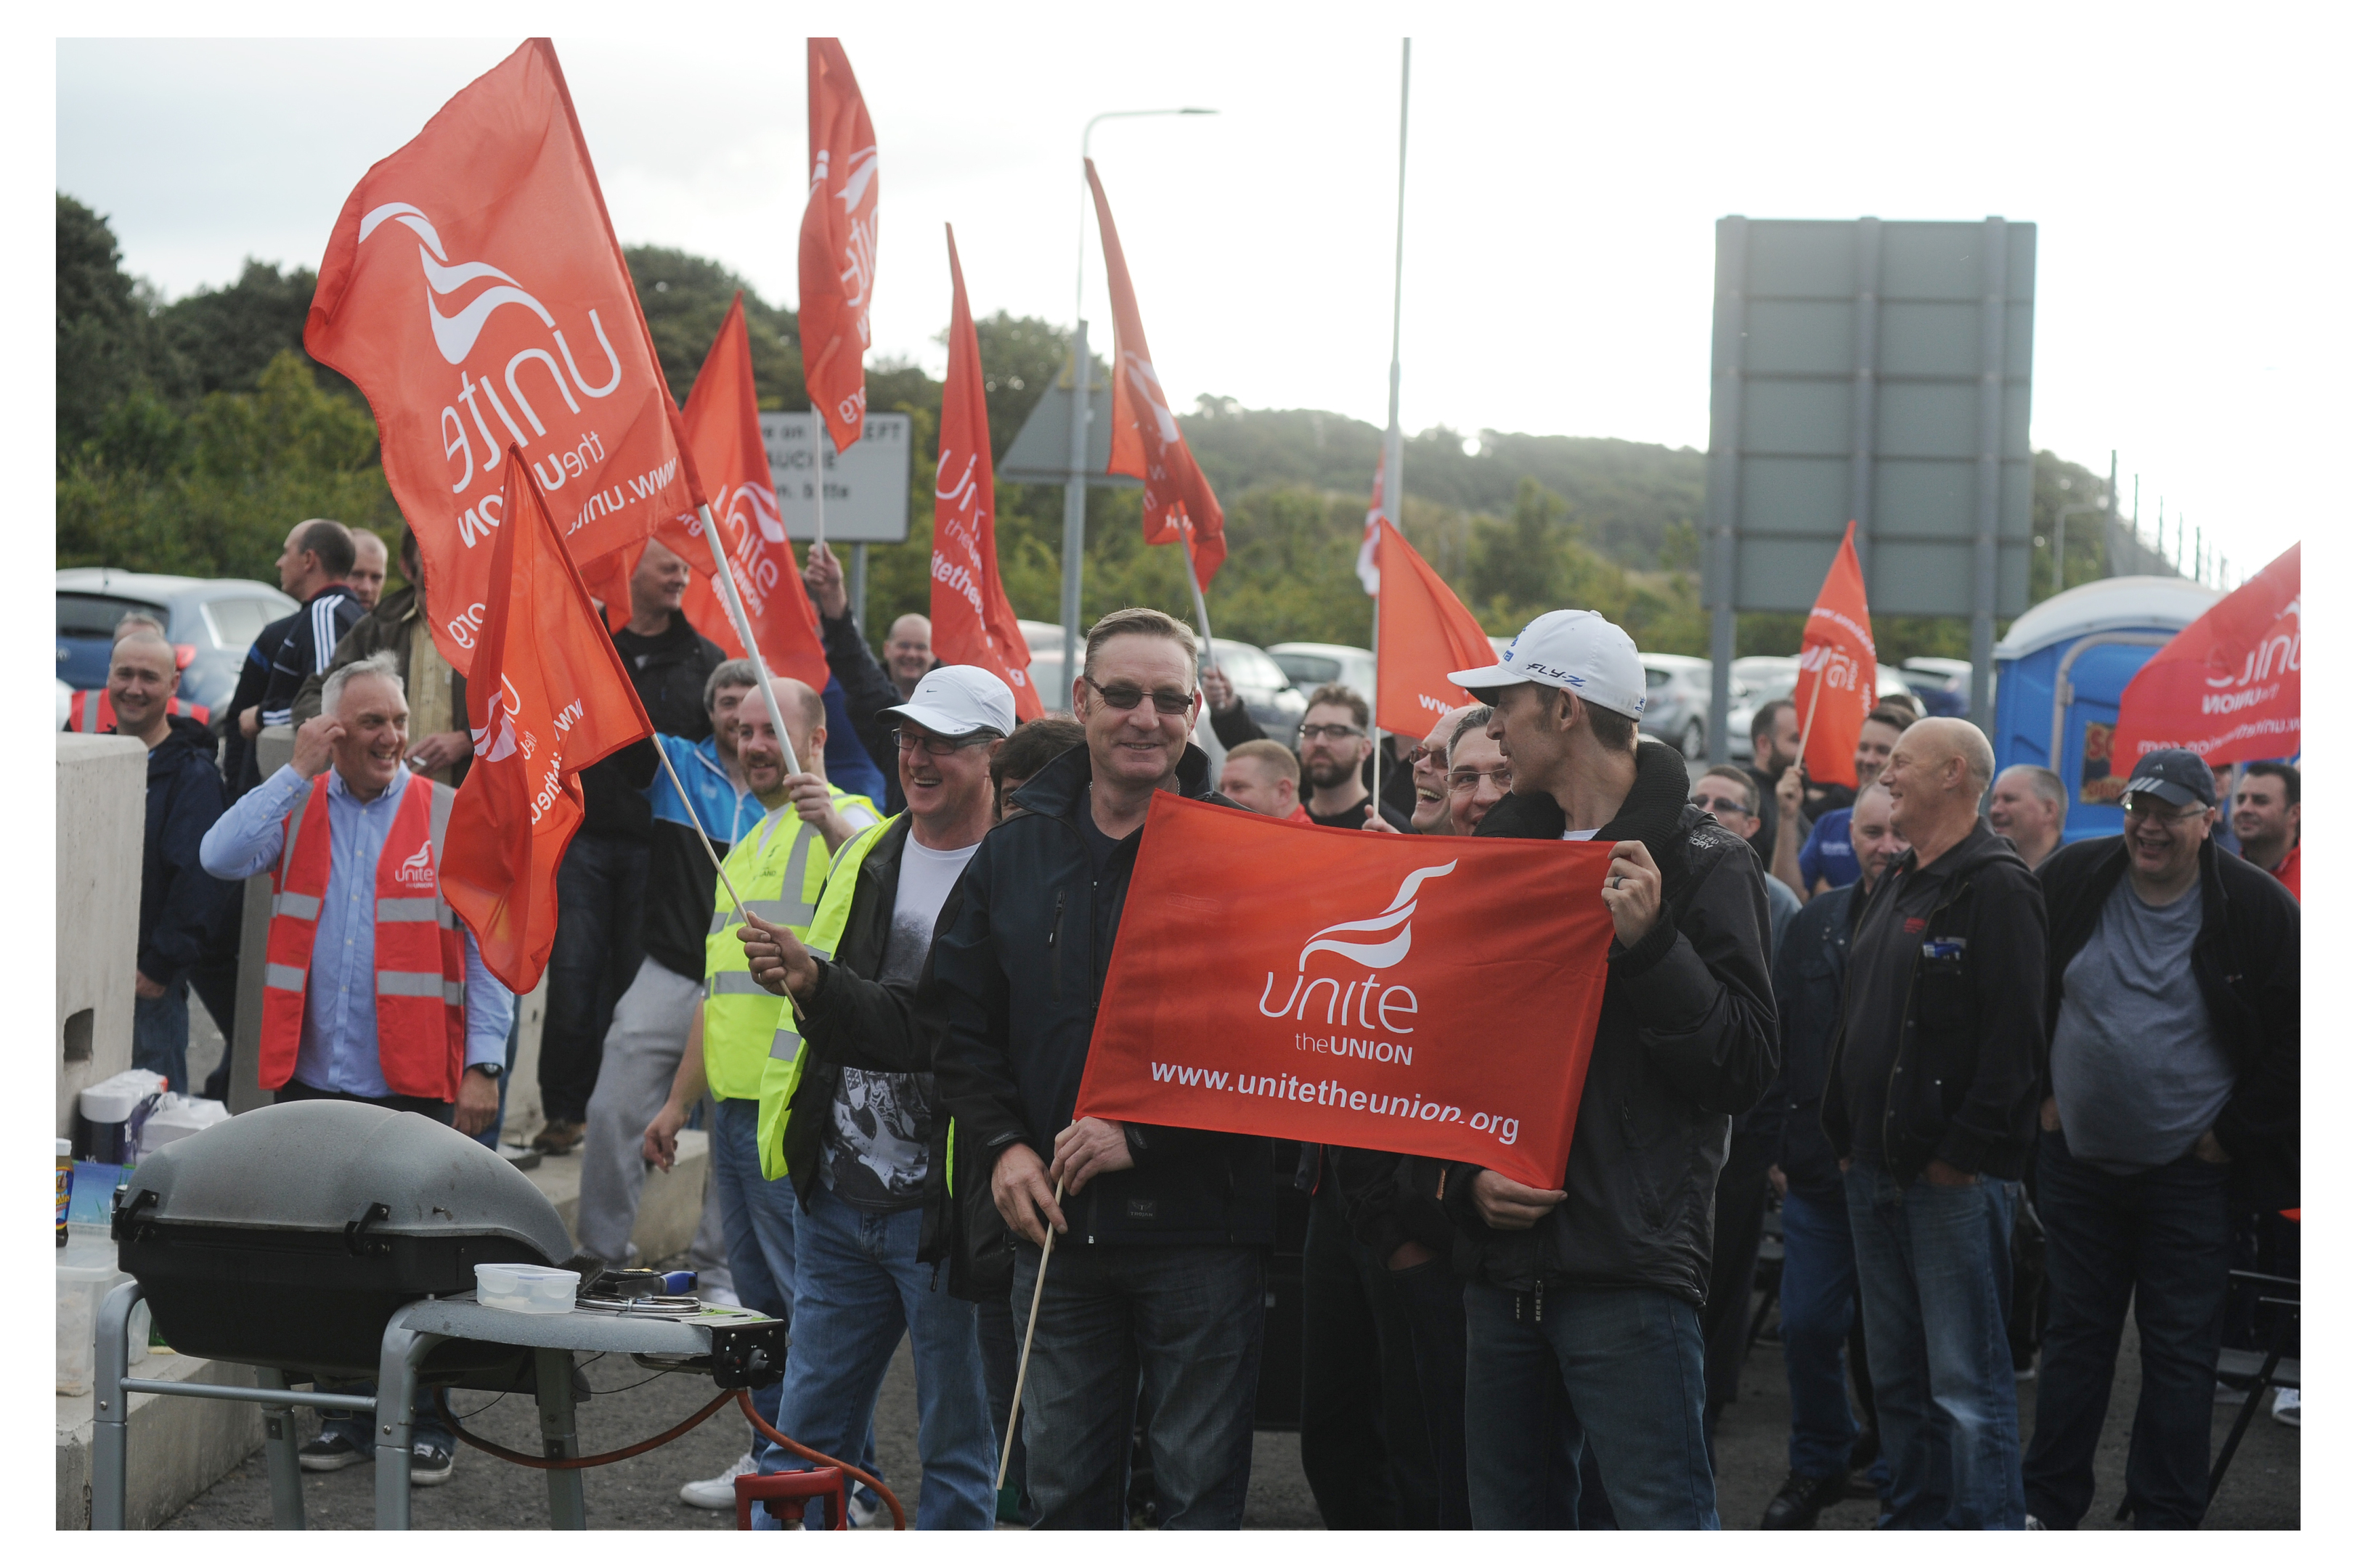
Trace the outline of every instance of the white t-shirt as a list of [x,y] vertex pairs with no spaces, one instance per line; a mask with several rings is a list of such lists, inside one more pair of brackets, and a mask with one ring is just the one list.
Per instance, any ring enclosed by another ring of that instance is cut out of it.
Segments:
[[[920,1203],[928,1167],[934,1092],[931,1074],[886,1073],[845,1067],[834,1101],[828,1159],[821,1173],[826,1184],[844,1201],[863,1209],[890,1212]],[[951,851],[931,850],[919,843],[912,833],[902,845],[898,893],[878,982],[913,988],[921,974],[942,905],[979,844]]]
[[1600,830],[1596,829],[1575,831],[1566,829],[1561,836],[1566,841],[1591,841]]

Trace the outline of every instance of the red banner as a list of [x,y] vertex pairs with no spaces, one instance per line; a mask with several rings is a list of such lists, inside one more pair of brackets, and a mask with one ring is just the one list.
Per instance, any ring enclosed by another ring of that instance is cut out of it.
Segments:
[[[760,435],[757,393],[740,293],[733,302],[698,376],[683,413],[685,443],[710,503],[766,668],[823,691],[830,677],[817,615],[802,585],[771,482],[767,452]],[[658,531],[662,543],[683,557],[694,573],[682,607],[694,628],[734,658],[746,654],[715,577],[711,551],[697,519]]]
[[1101,183],[1091,160],[1084,165],[1099,220],[1115,325],[1115,350],[1108,473],[1126,475],[1144,480],[1143,521],[1145,542],[1150,545],[1185,542],[1198,585],[1207,589],[1226,555],[1222,512],[1170,411],[1148,347],[1125,257]]
[[2122,696],[2111,756],[2123,776],[2148,751],[2179,746],[2195,749],[2212,766],[2297,757],[2301,751],[2301,549],[2297,543],[2246,583],[2228,595],[2168,643],[2132,678]]
[[861,436],[865,412],[864,355],[870,344],[870,313],[876,261],[878,187],[877,138],[856,79],[839,40],[829,37],[808,39],[809,188],[800,238],[798,319],[807,392],[840,454]]
[[995,533],[995,484],[985,392],[978,346],[953,236],[949,230],[949,252],[953,295],[935,484],[930,608],[934,655],[942,661],[977,666],[1005,678],[1014,694],[1018,722],[1042,716],[1045,707],[1028,675],[1029,650],[999,576]]
[[445,898],[475,936],[487,968],[519,996],[536,987],[547,961],[557,921],[556,871],[584,814],[578,771],[654,732],[609,635],[600,623],[545,500],[521,455],[511,448],[502,478],[512,526],[500,529],[491,553],[494,594],[483,622],[476,672],[468,683],[468,718],[476,755],[450,814],[441,875]]
[[1379,685],[1376,722],[1380,728],[1421,738],[1444,713],[1473,702],[1471,695],[1445,679],[1449,671],[1479,668],[1496,663],[1497,652],[1478,623],[1448,585],[1396,529],[1378,515],[1379,625]]
[[573,558],[586,564],[646,538],[660,521],[694,514],[694,479],[683,470],[669,398],[552,45],[536,38],[452,99],[411,143],[371,167],[345,202],[324,256],[304,336],[307,351],[359,385],[377,417],[386,480],[419,542],[437,646],[455,669],[469,674],[494,585],[491,561],[506,492],[493,480],[511,445],[534,467]]
[[1564,1171],[1604,990],[1612,924],[1600,895],[1610,843],[1425,838],[1308,827],[1158,791],[1148,813],[1078,1097],[1076,1115],[1311,1141],[1472,1162],[1538,1188],[1555,1188]]
[[1792,699],[1803,732],[1803,767],[1809,780],[1856,787],[1855,757],[1859,731],[1877,701],[1878,662],[1860,564],[1854,546],[1855,521],[1848,527],[1805,626],[1799,657],[1800,673]]

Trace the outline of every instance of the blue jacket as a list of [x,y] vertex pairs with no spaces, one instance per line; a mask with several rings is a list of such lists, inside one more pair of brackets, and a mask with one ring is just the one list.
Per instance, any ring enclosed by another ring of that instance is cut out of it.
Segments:
[[226,808],[226,790],[213,757],[214,741],[209,730],[190,718],[173,716],[166,738],[148,753],[140,907],[136,935],[137,971],[166,986],[183,977],[199,956],[207,929],[233,886],[206,875],[199,861],[200,842]]
[[644,792],[652,815],[642,928],[645,950],[658,962],[683,977],[700,982],[704,978],[705,940],[712,915],[716,878],[712,856],[699,838],[708,836],[714,852],[725,857],[733,842],[761,821],[766,810],[749,789],[740,792],[717,759],[716,739],[709,736],[694,742],[659,732],[654,737],[690,793],[683,800],[670,770],[659,767]]

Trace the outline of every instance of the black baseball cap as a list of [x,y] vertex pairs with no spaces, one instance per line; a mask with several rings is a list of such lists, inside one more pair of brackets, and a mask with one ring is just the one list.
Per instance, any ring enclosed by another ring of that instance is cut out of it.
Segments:
[[2217,804],[2214,779],[2209,766],[2197,752],[2187,748],[2168,748],[2148,753],[2137,761],[2122,792],[2123,797],[2147,792],[2179,808],[2198,803],[2214,808]]

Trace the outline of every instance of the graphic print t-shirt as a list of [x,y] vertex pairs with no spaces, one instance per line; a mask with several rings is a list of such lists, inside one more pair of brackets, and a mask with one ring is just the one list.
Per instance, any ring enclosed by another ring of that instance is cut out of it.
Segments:
[[[880,1072],[845,1067],[836,1090],[822,1177],[842,1201],[869,1212],[891,1212],[916,1207],[921,1198],[935,1112],[933,1075]],[[948,852],[927,849],[911,835],[902,847],[899,886],[879,983],[912,989],[921,974],[942,905],[979,844]]]

